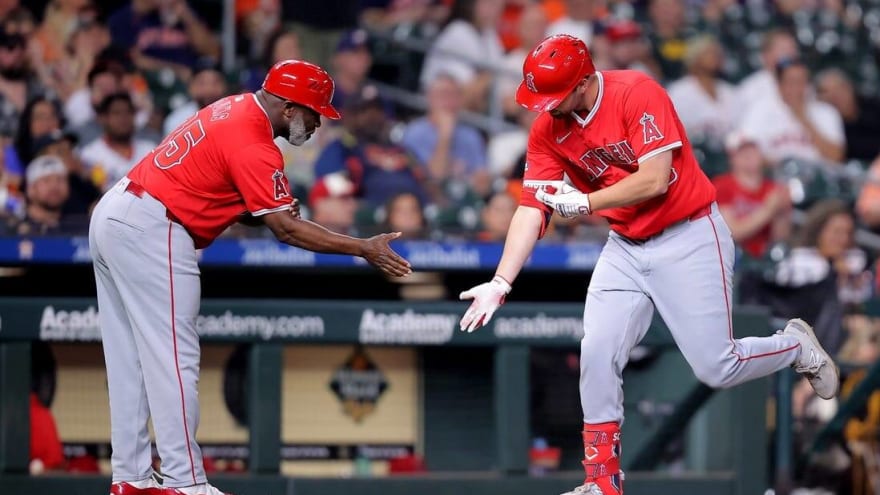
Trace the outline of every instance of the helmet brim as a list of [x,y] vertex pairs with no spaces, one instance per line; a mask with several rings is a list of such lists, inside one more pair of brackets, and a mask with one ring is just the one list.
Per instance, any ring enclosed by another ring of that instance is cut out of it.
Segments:
[[341,116],[340,112],[331,105],[327,105],[319,106],[314,108],[319,114],[329,119],[334,120],[340,120]]
[[536,93],[530,90],[525,81],[522,81],[519,86],[516,92],[515,99],[518,104],[530,111],[537,112],[551,111],[555,108],[568,96],[576,85],[561,92],[555,93]]

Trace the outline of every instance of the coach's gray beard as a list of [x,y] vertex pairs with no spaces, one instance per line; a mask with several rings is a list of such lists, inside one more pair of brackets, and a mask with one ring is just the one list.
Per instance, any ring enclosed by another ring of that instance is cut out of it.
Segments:
[[309,139],[310,135],[306,130],[302,114],[298,113],[291,119],[289,126],[289,142],[295,146],[301,146]]

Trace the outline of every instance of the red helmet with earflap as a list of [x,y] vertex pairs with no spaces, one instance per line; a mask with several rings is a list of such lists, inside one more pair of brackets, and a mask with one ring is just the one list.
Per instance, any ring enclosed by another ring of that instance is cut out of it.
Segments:
[[538,112],[552,110],[587,76],[596,72],[588,49],[583,41],[570,35],[560,34],[545,38],[527,56],[523,65],[523,80],[516,93],[516,102],[526,109]]
[[278,97],[309,108],[330,119],[338,119],[342,116],[331,104],[335,89],[334,81],[326,71],[318,66],[307,62],[296,60],[286,60],[277,63],[269,70],[262,85],[263,90]]

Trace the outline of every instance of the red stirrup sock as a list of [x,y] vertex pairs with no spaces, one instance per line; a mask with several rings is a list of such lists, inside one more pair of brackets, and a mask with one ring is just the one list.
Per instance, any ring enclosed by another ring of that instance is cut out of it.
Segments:
[[584,424],[583,435],[585,458],[583,465],[586,473],[585,484],[594,483],[601,489],[604,495],[623,495],[623,479],[620,469],[620,428],[617,422],[596,424]]

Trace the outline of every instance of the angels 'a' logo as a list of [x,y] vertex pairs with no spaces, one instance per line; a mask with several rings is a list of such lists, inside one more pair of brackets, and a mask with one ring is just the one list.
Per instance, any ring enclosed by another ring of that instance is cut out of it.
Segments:
[[640,120],[643,128],[644,145],[654,141],[662,140],[664,137],[656,125],[654,116],[645,112]]
[[535,84],[534,77],[533,73],[530,72],[526,74],[525,78],[525,82],[527,87],[531,92],[535,93],[539,92],[538,91]]
[[279,200],[285,197],[290,197],[290,194],[287,188],[287,186],[284,180],[284,174],[280,170],[276,170],[272,176],[273,181],[274,185],[273,187],[275,200]]

